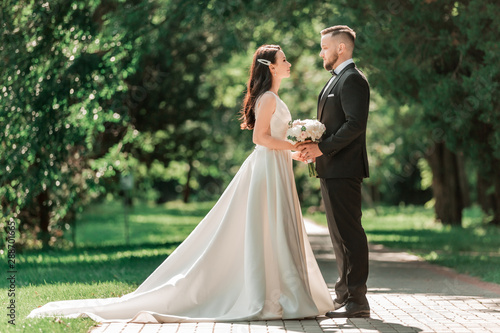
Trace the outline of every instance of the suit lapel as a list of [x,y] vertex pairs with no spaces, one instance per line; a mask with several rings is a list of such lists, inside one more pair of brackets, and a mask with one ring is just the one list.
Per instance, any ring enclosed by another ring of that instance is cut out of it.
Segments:
[[320,120],[322,115],[324,106],[330,93],[335,87],[339,81],[341,77],[348,69],[356,67],[353,65],[355,64],[349,64],[335,77],[334,81],[325,93],[323,95],[323,91],[327,88],[328,84],[324,87],[319,96],[318,107],[318,120]]

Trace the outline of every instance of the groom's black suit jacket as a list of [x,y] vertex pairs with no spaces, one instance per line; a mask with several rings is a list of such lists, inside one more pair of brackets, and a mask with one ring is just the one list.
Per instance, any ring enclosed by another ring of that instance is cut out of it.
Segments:
[[370,90],[366,77],[351,63],[342,70],[334,80],[333,85],[323,94],[327,84],[320,93],[318,101],[318,120],[325,125],[326,131],[319,146],[323,155],[316,158],[316,168],[320,178],[364,178],[369,176],[369,171],[366,147],[366,127],[369,109]]

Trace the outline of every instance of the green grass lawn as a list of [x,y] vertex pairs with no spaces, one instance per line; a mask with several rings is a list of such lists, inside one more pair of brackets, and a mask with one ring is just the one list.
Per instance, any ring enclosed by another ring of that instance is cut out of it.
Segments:
[[[6,316],[7,296],[7,281],[3,276],[0,281],[0,304],[3,309],[0,332],[85,332],[96,323],[89,319],[64,319],[60,320],[48,318],[29,320],[24,319],[31,310],[50,301],[72,299],[116,297],[133,291],[176,247],[190,233],[213,206],[214,202],[185,204],[174,202],[163,205],[138,204],[128,213],[130,245],[125,245],[124,218],[123,206],[117,202],[107,202],[89,207],[78,222],[76,237],[78,248],[74,249],[43,251],[25,251],[16,255],[18,273],[16,277],[16,326],[8,325]],[[455,268],[459,271],[478,276],[485,280],[500,283],[500,229],[482,225],[482,215],[478,209],[466,210],[465,228],[444,227],[433,222],[433,211],[419,207],[379,207],[378,212],[368,209],[364,211],[363,222],[370,241],[390,247],[406,249],[423,257],[431,262]],[[306,216],[320,223],[326,223],[324,213]],[[3,253],[0,257],[4,273],[6,271],[7,255]]]
[[[196,203],[185,205],[176,201],[162,206],[137,204],[129,214],[130,245],[125,245],[123,205],[114,202],[91,206],[78,222],[76,237],[78,248],[67,250],[37,251],[25,251],[16,255],[17,272],[16,277],[16,327],[7,323],[7,280],[2,276],[0,284],[0,303],[2,308],[0,326],[0,332],[85,332],[96,323],[89,319],[66,319],[58,320],[49,318],[24,320],[31,310],[50,301],[72,299],[117,297],[135,290],[196,226],[210,209],[214,203]],[[2,272],[6,272],[7,257],[4,252],[1,256]]]
[[[434,221],[434,210],[421,207],[409,206],[407,207],[378,207],[377,211],[370,209],[364,209],[362,222],[368,238],[369,242],[380,244],[392,248],[398,248],[415,254],[425,259],[429,262],[453,268],[459,272],[479,277],[485,281],[500,283],[500,228],[483,224],[485,219],[480,209],[476,207],[464,210],[464,227],[458,227],[444,226]],[[320,224],[326,225],[325,214],[318,213],[306,216]]]

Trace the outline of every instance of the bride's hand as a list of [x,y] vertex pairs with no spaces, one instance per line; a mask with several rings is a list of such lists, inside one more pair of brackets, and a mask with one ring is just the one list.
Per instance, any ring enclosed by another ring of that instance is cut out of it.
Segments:
[[[292,153],[292,159],[296,160],[297,161],[304,162],[302,163],[308,164],[310,161],[299,151],[297,151]],[[312,159],[315,163],[316,158]]]
[[301,142],[296,142],[298,143],[293,144],[293,146],[292,150],[295,151],[299,151],[300,149]]
[[307,163],[305,159],[303,157],[300,151],[296,151],[291,154],[292,159],[294,159],[294,160],[302,162]]
[[312,140],[308,140],[300,142],[299,142],[295,144],[295,148],[298,149],[296,148],[300,149],[301,146],[312,142]]

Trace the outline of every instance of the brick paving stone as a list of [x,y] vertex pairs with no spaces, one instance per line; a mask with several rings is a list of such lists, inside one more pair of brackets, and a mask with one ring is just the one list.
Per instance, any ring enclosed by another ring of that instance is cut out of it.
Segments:
[[110,323],[105,331],[105,333],[120,333],[125,328],[126,324],[120,323]]
[[[175,333],[179,332],[179,328],[178,327],[174,327],[170,326],[158,325],[160,326],[158,332],[159,333]],[[154,326],[151,324],[147,325],[145,326]]]
[[[157,325],[159,324],[154,325],[150,324],[149,325],[145,324],[140,332],[141,333],[160,333],[160,329],[162,328],[162,325]],[[170,331],[171,332],[175,333],[177,330],[178,325],[172,326],[168,326],[164,325],[165,329]]]
[[95,327],[92,329],[92,333],[104,333],[104,332],[108,326],[108,324],[99,324],[99,325]]

